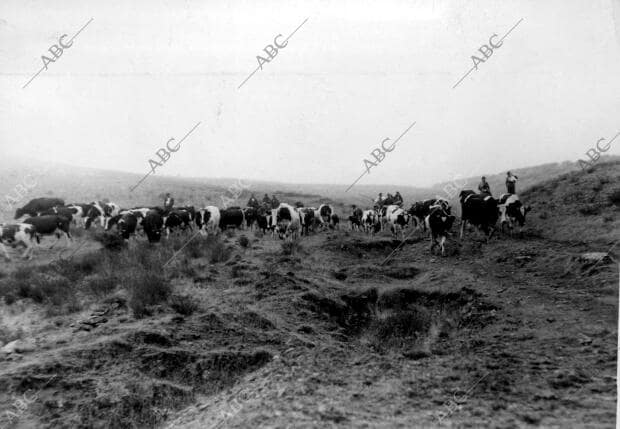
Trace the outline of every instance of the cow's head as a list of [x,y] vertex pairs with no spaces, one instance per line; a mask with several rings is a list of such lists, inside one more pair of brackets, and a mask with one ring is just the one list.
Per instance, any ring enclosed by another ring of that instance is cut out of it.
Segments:
[[25,214],[25,210],[22,208],[18,208],[15,213],[14,219],[17,219],[21,217]]
[[122,216],[123,215],[117,215],[112,217],[111,217],[108,222],[106,230],[110,231],[109,230],[116,224],[119,224],[119,230],[120,228],[120,224]]
[[516,201],[515,203],[509,204],[506,210],[506,215],[515,220],[519,225],[519,226],[523,227],[525,223],[526,215],[531,209],[530,206],[524,206],[520,201]]
[[474,194],[476,193],[472,190],[462,190],[459,194],[459,198],[461,202],[462,204],[466,198],[470,195]]
[[148,239],[149,243],[155,243],[160,241],[161,235],[161,230],[157,229],[153,230],[149,229],[148,231],[145,231]]
[[100,216],[100,212],[98,208],[94,206],[91,206],[88,210],[87,215],[86,213],[85,229],[89,229],[92,223],[96,218]]

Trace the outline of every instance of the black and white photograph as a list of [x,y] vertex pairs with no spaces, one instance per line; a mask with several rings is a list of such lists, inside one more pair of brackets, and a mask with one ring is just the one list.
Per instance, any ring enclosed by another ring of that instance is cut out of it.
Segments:
[[0,4],[0,428],[203,429],[244,428],[616,428],[617,422],[620,255],[620,0],[384,0],[108,0],[3,0]]

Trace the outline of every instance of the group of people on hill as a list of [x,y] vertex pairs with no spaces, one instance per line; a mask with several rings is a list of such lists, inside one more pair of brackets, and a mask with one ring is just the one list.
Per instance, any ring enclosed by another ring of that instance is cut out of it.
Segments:
[[395,191],[397,192],[393,195],[389,192],[386,197],[383,197],[383,193],[379,193],[378,198],[375,200],[375,204],[380,207],[390,205],[397,205],[402,207],[403,199],[399,191]]
[[[248,207],[260,208],[261,206],[267,209],[276,209],[280,203],[275,194],[270,198],[266,192],[262,200],[262,205],[252,192],[247,204]],[[393,195],[389,192],[386,197],[383,197],[383,193],[379,193],[375,202],[378,207],[381,207],[389,205],[397,205],[402,207],[403,203],[403,199],[399,191],[398,191]],[[508,170],[506,177],[506,189],[508,194],[516,194],[516,183],[519,178]],[[486,181],[486,177],[482,176],[478,189],[481,194],[486,194],[492,196],[489,183]],[[174,205],[174,200],[168,192],[165,196],[164,207],[166,209],[171,209]]]
[[280,202],[274,194],[270,199],[268,195],[269,194],[265,194],[262,200],[262,205],[258,200],[252,192],[250,199],[248,200],[247,207],[252,207],[257,209],[261,207],[268,209],[277,209],[280,204]]
[[[508,194],[516,194],[516,184],[518,177],[514,175],[508,170],[505,183]],[[482,176],[480,184],[478,185],[478,189],[481,194],[485,194],[491,196],[490,186],[486,180],[486,176]]]

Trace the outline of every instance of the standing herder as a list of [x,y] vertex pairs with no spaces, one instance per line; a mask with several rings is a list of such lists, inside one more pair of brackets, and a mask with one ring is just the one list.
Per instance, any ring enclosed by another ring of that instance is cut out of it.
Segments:
[[172,209],[174,205],[174,200],[171,196],[170,193],[166,193],[165,198],[164,205],[164,209],[167,211],[173,210]]
[[506,180],[506,185],[507,193],[512,194],[516,194],[516,183],[518,179],[519,178],[515,175],[511,174],[510,170],[509,172],[508,170]]

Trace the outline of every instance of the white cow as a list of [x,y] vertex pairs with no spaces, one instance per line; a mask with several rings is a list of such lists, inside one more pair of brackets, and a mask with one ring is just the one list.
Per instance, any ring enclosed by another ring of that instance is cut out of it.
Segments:
[[276,210],[275,218],[276,222],[275,221],[278,236],[285,239],[289,237],[292,239],[298,238],[301,231],[301,226],[302,226],[300,213],[295,208],[290,205],[285,203],[281,203]]

